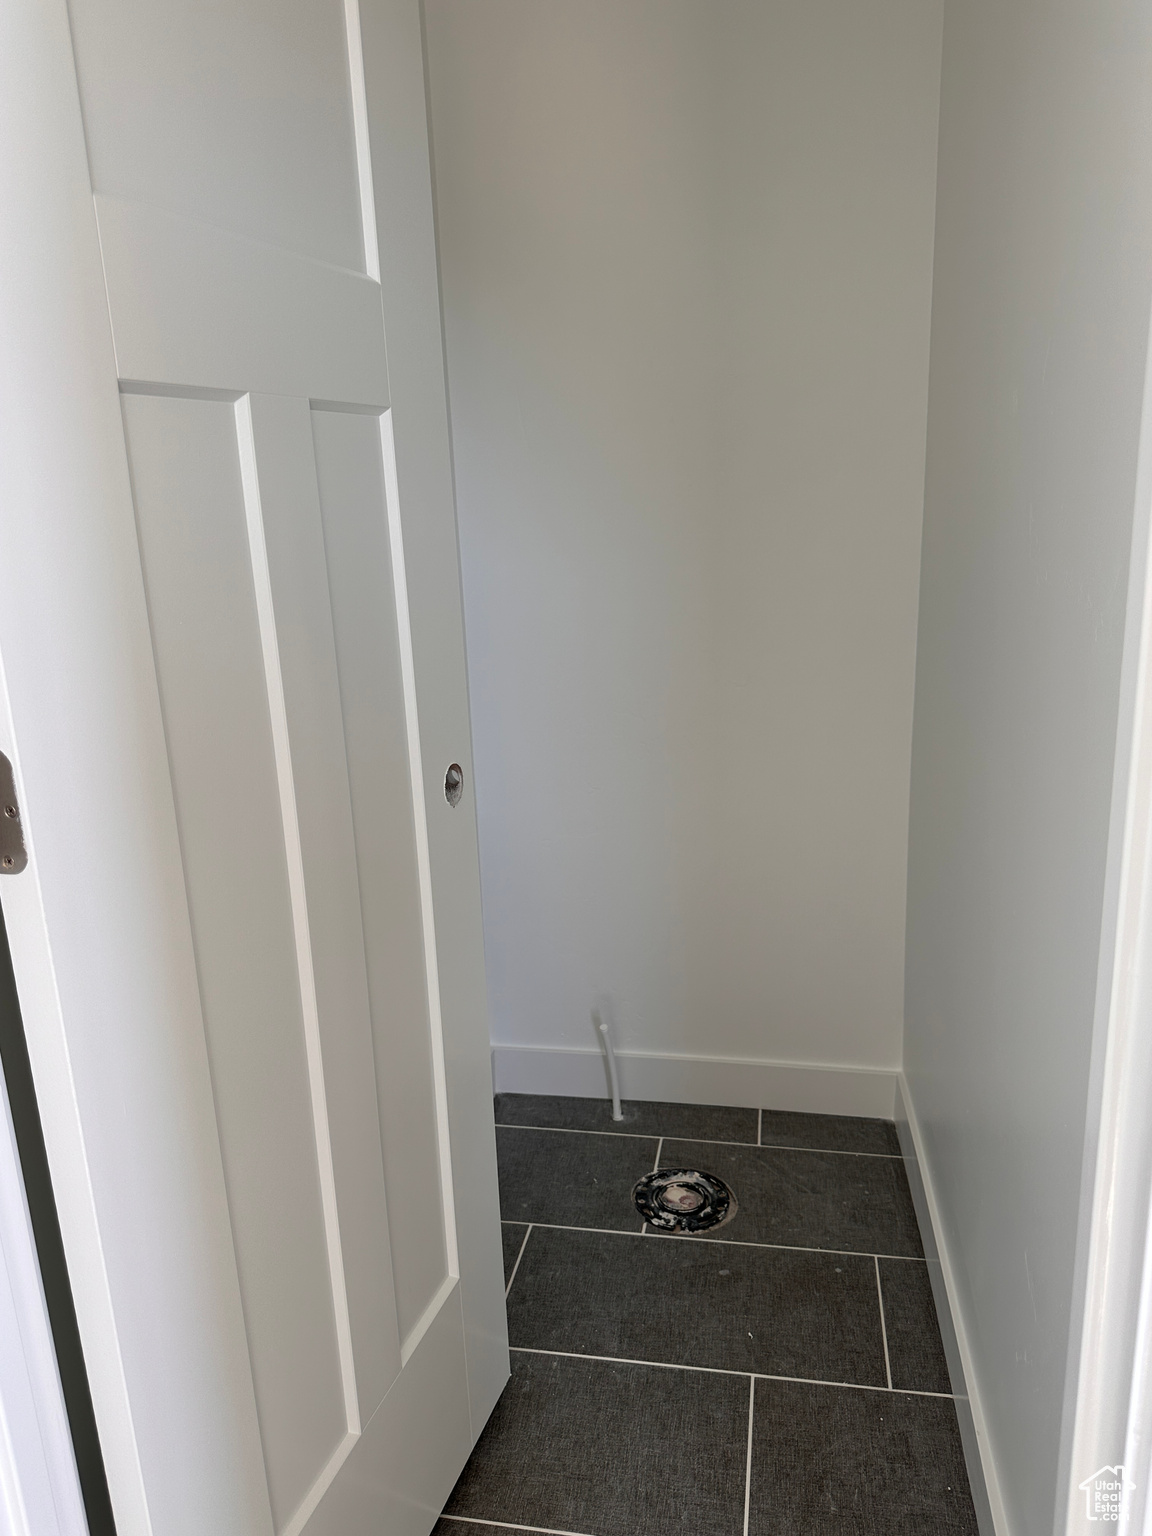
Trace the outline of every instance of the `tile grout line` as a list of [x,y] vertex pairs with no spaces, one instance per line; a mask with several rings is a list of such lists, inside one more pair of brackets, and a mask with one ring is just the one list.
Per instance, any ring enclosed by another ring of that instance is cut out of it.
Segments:
[[[715,1145],[779,1151],[806,1152],[822,1155],[867,1157],[896,1162],[903,1162],[901,1154],[870,1152],[854,1150],[796,1146],[789,1144],[735,1141],[693,1136],[666,1136],[660,1139],[692,1142],[704,1145]],[[562,1134],[609,1136],[620,1139],[655,1140],[654,1134],[618,1132],[568,1127],[534,1126],[499,1122],[495,1125],[497,1130],[507,1129]]]
[[754,1374],[746,1371],[739,1371],[726,1368],[676,1364],[672,1362],[640,1360],[628,1357],[612,1357],[581,1353],[573,1351],[547,1350],[533,1347],[509,1345],[510,1353],[523,1353],[551,1358],[564,1358],[601,1363],[621,1364],[667,1370],[676,1370],[707,1374],[720,1374],[738,1378],[747,1378]]
[[700,1374],[719,1374],[739,1378],[831,1387],[839,1389],[882,1392],[894,1395],[908,1395],[939,1399],[954,1400],[954,1395],[908,1388],[894,1389],[881,1385],[840,1381],[830,1379],[793,1377],[759,1371],[741,1371],[727,1368],[680,1364],[674,1362],[603,1356],[572,1351],[548,1350],[534,1347],[509,1345],[510,1353],[522,1353],[551,1358],[563,1358],[600,1363],[623,1364],[645,1368],[694,1372]]
[[[927,1263],[923,1256],[912,1255],[876,1254],[861,1250],[842,1250],[794,1245],[763,1243],[743,1240],[703,1237],[682,1233],[664,1232],[659,1235],[666,1240],[711,1244],[717,1246],[741,1246],[773,1251],[813,1253],[866,1259],[870,1257],[900,1262]],[[648,1228],[645,1222],[644,1232],[637,1233],[629,1229],[606,1229],[536,1221],[530,1224],[545,1230],[569,1231],[623,1237],[644,1235]],[[518,1220],[502,1220],[502,1224],[519,1225]]]
[[757,1147],[762,1146],[763,1111],[762,1107],[758,1112]]
[[828,1386],[846,1389],[890,1393],[894,1395],[907,1395],[954,1401],[954,1394],[933,1392],[917,1389],[906,1388],[896,1389],[864,1383],[835,1382],[817,1378],[806,1378],[790,1377],[761,1372],[756,1372],[757,1379],[787,1383],[793,1383]]
[[878,1256],[874,1256],[878,1300],[888,1389],[892,1391],[892,1380],[881,1280]]
[[746,1478],[744,1503],[743,1536],[749,1536],[751,1478],[753,1447],[753,1433],[755,1386],[756,1379],[754,1375],[750,1379],[747,1449],[746,1458]]
[[533,1223],[529,1223],[521,1245],[511,1274],[507,1283],[505,1295],[507,1299],[515,1279],[530,1235],[533,1227]]
[[584,1536],[584,1533],[563,1531],[552,1528],[545,1528],[525,1525],[507,1521],[495,1521],[479,1517],[448,1514],[441,1514],[440,1518],[458,1523],[479,1525],[500,1530],[510,1530],[533,1533],[537,1536]]

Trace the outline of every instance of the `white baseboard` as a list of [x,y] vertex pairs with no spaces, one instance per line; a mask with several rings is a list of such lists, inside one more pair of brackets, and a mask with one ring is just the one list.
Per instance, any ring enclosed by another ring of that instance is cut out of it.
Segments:
[[[724,1105],[892,1119],[895,1111],[897,1071],[859,1067],[654,1053],[622,1049],[616,1052],[622,1096],[626,1099]],[[496,1043],[492,1048],[497,1091],[605,1098],[609,1093],[604,1056],[594,1048],[556,1048]]]
[[896,1124],[924,1246],[956,1406],[967,1470],[981,1536],[1011,1536],[976,1376],[968,1332],[959,1298],[954,1266],[913,1101],[904,1074],[898,1074],[896,1101]]

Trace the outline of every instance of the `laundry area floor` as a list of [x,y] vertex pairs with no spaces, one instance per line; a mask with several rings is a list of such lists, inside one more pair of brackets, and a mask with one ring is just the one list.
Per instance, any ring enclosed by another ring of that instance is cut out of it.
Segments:
[[[502,1094],[496,1110],[512,1377],[435,1529],[434,1536],[492,1536],[493,1530],[612,1536],[976,1536],[977,1528],[921,1239],[893,1124],[884,1121],[693,1105],[629,1103],[619,1124],[603,1101]],[[706,1171],[730,1186],[738,1208],[722,1225],[700,1236],[663,1235],[642,1222],[631,1199],[635,1184],[656,1168]]]

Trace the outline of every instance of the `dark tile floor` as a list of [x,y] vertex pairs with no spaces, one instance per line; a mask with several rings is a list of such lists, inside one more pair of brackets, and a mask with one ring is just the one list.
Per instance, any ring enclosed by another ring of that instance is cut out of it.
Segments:
[[[894,1128],[888,1122],[706,1106],[626,1103],[624,1123],[614,1123],[604,1101],[501,1094],[495,1101],[513,1376],[447,1506],[433,1536],[490,1536],[519,1531],[578,1536],[976,1536],[976,1525],[927,1271]],[[698,1168],[718,1174],[734,1189],[739,1209],[730,1222],[700,1239],[646,1231],[630,1200],[633,1184],[656,1166]]]

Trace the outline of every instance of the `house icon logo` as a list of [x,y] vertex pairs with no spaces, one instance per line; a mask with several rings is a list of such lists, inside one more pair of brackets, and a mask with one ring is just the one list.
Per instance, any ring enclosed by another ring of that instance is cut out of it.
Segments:
[[1079,1484],[1079,1488],[1086,1495],[1086,1512],[1088,1521],[1119,1522],[1123,1493],[1135,1486],[1125,1478],[1123,1466],[1105,1465]]

